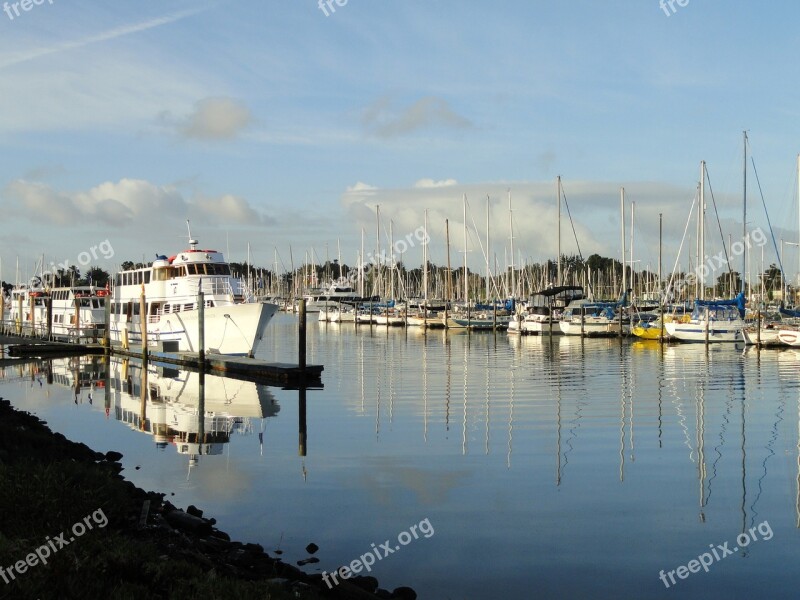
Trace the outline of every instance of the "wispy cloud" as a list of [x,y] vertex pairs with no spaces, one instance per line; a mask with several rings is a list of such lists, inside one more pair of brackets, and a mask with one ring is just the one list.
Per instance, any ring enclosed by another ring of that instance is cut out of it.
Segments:
[[213,6],[206,6],[178,12],[137,23],[120,26],[101,33],[51,46],[16,52],[4,57],[0,57],[0,69],[27,62],[49,55],[57,54],[89,45],[114,39],[175,22],[208,10]]
[[362,116],[362,120],[365,127],[370,133],[379,137],[390,138],[413,133],[420,130],[433,129],[468,129],[473,127],[472,123],[467,119],[454,111],[446,100],[438,97],[430,96],[419,99],[409,106],[398,111],[393,107],[389,98],[385,97],[381,98],[365,109]]

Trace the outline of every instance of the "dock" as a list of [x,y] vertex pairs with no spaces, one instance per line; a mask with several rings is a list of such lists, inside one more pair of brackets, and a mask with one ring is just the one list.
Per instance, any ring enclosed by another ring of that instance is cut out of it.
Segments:
[[[272,363],[259,359],[240,356],[229,356],[206,353],[202,362],[198,353],[161,351],[156,347],[147,349],[147,360],[205,371],[213,374],[257,381],[272,381],[286,385],[309,385],[313,387],[320,382],[324,367],[320,365],[304,365],[285,363]],[[74,356],[104,354],[107,350],[102,344],[92,343],[79,344],[53,340],[46,340],[9,334],[0,334],[0,346],[7,346],[7,354],[11,359],[34,358],[56,358]],[[127,349],[112,344],[109,349],[109,354],[119,356],[142,359],[142,347],[131,346]]]

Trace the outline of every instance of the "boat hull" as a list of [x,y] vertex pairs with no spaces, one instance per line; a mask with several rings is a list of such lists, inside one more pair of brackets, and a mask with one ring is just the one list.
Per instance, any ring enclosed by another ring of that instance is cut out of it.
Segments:
[[[247,356],[255,354],[268,324],[278,309],[278,305],[265,303],[245,303],[204,308],[204,345],[206,352],[227,355]],[[178,352],[197,352],[199,348],[199,310],[152,316],[147,325],[148,343],[171,342],[178,341]],[[140,345],[142,340],[141,325],[137,322],[126,323],[112,319],[110,333],[112,342],[135,344]]]
[[686,342],[696,342],[703,343],[707,341],[710,343],[734,343],[743,341],[743,327],[734,324],[718,325],[712,325],[707,328],[704,323],[666,323],[665,328],[670,337],[676,340]]

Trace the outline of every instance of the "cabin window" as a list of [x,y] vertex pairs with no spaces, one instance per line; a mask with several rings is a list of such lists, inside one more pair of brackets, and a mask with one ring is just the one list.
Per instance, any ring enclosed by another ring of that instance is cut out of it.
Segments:
[[191,275],[196,275],[197,273],[197,265],[195,264],[191,264],[187,265],[188,274]]
[[146,271],[144,274],[144,282],[145,284],[149,284],[150,282],[151,273],[150,271]]
[[118,285],[116,286],[122,285],[122,276],[121,274],[117,274],[115,277],[115,285]]
[[133,306],[133,314],[136,315],[140,315],[140,304],[138,303],[134,303]]
[[160,268],[154,270],[153,275],[155,281],[164,281],[168,279],[169,275],[169,268]]
[[190,311],[194,309],[194,304],[192,303],[187,303],[189,304],[184,304],[183,309],[185,311]]

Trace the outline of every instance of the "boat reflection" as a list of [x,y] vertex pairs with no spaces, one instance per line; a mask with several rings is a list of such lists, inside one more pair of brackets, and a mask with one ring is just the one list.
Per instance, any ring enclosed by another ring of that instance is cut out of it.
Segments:
[[201,455],[220,455],[233,435],[253,435],[256,421],[276,416],[280,408],[272,393],[265,386],[254,383],[184,370],[148,363],[143,372],[141,362],[111,359],[108,388],[111,394],[111,409],[116,419],[127,424],[133,429],[152,435],[158,448],[173,446],[178,453],[188,455],[195,463]]

